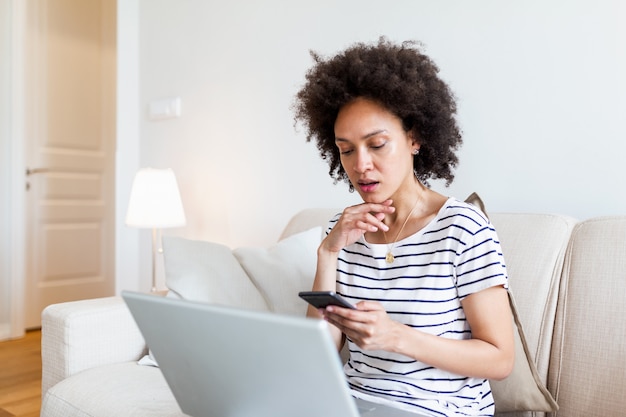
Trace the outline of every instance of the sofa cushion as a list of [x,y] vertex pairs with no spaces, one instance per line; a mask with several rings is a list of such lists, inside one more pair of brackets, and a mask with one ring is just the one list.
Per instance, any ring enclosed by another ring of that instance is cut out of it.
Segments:
[[[519,319],[523,325],[530,361],[535,363],[539,380],[545,386],[547,382],[549,356],[551,348],[557,299],[563,260],[571,232],[576,222],[571,218],[564,216],[544,214],[510,213],[492,213],[491,220],[497,230],[506,262],[510,288],[515,297]],[[496,400],[503,397],[512,400],[514,396],[496,396]],[[496,411],[498,406],[496,401]]]
[[[546,377],[542,378],[537,369],[534,356],[529,348],[525,333],[511,289],[509,289],[508,294],[514,324],[515,354],[514,368],[509,376],[503,380],[490,382],[497,412],[502,413],[518,411],[556,411],[558,406],[545,385]],[[555,240],[546,240],[551,243],[547,247],[548,255],[542,275],[535,277],[547,282],[547,287],[551,289],[555,278],[553,274],[556,262],[560,262],[571,226],[566,221],[563,229],[564,222],[555,217],[556,228],[562,233],[554,233]],[[513,276],[517,277],[518,272],[517,261],[519,253],[509,253],[504,243],[509,241],[508,234],[512,231],[518,232],[516,227],[506,228],[501,232],[500,228],[496,226],[498,234],[502,245],[510,283],[517,281]],[[476,206],[487,216],[484,202],[477,193],[472,193],[465,201]],[[517,226],[516,215],[508,215],[511,223]],[[495,218],[499,220],[507,215],[496,214]],[[515,243],[528,245],[528,241],[516,241]],[[536,250],[537,246],[532,244],[529,249]],[[507,226],[509,222],[501,222]],[[541,246],[541,251],[547,248]]]
[[543,381],[547,381],[549,354],[551,347],[554,319],[563,261],[569,238],[576,221],[566,216],[544,214],[494,213],[491,219],[498,232],[504,254],[510,281],[510,287],[515,295],[519,314],[524,327],[529,348]]
[[322,227],[316,227],[309,230],[287,237],[269,248],[245,247],[235,249],[233,253],[243,268],[267,301],[271,310],[277,313],[305,316],[308,304],[297,296],[298,292],[308,290],[312,287],[316,269],[316,257],[317,249],[321,241]]
[[623,416],[626,411],[626,326],[623,321],[626,314],[626,216],[593,218],[580,223],[574,229],[566,255],[563,279],[561,283],[554,342],[550,364],[550,380],[549,385],[561,407],[559,415],[576,417],[601,416]]
[[109,417],[113,416],[156,417],[185,417],[178,405],[159,368],[138,366],[136,362],[125,362],[116,364],[93,368],[80,372],[65,379],[48,390],[43,399],[42,406],[42,417]]

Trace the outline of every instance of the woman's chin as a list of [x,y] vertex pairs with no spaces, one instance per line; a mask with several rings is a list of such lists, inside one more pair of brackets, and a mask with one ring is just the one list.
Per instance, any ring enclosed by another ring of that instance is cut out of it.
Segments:
[[366,195],[361,194],[361,197],[365,204],[366,203],[377,204],[381,204],[389,199],[379,195],[365,194]]

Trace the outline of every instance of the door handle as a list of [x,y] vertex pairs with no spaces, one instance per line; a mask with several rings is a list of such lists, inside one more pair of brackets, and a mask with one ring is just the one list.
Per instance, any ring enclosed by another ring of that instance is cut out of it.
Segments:
[[34,169],[27,168],[26,171],[26,175],[28,176],[41,173],[46,173],[51,171],[51,169],[49,168],[32,168]]
[[[51,171],[51,169],[49,168],[32,168],[34,169],[27,168],[25,173],[27,177],[35,174],[46,173]],[[29,191],[31,187],[30,181],[26,181],[26,191]]]

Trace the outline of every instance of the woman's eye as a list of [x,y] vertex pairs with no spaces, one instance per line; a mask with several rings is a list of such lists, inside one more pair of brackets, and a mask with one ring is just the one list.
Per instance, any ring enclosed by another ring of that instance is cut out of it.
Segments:
[[374,144],[370,146],[374,149],[378,149],[383,148],[386,144],[388,142],[381,142],[383,143]]
[[348,149],[342,150],[340,148],[340,154],[343,155],[349,155],[352,151],[352,149]]

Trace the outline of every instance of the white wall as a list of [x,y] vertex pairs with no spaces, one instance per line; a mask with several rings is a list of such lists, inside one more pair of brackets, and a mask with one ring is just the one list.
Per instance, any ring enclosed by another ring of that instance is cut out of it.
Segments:
[[[172,167],[177,175],[188,219],[186,228],[166,232],[193,238],[214,240],[231,246],[268,245],[275,241],[289,217],[302,208],[316,206],[336,207],[357,202],[357,195],[348,194],[343,184],[334,186],[313,144],[305,142],[302,132],[294,130],[290,105],[311,63],[309,48],[330,55],[355,41],[376,41],[381,34],[397,41],[408,39],[422,40],[427,53],[440,65],[442,75],[459,97],[459,118],[465,141],[455,183],[448,189],[437,183],[433,188],[461,198],[476,190],[483,197],[490,211],[556,212],[580,218],[613,214],[626,214],[626,164],[622,163],[626,152],[626,47],[626,8],[620,0],[514,0],[505,2],[496,0],[395,0],[384,4],[371,0],[266,1],[144,0],[139,4],[140,166]],[[182,118],[155,122],[145,117],[149,101],[170,96],[182,97]],[[142,236],[143,254],[149,253],[149,236]]]
[[139,163],[139,91],[139,0],[118,1],[117,35],[117,75],[117,130],[116,163],[116,288],[118,292],[123,289],[148,291],[150,281],[142,278],[144,273],[140,265],[146,262],[140,262],[139,230],[129,228],[124,224],[130,191],[135,172],[140,168]]

